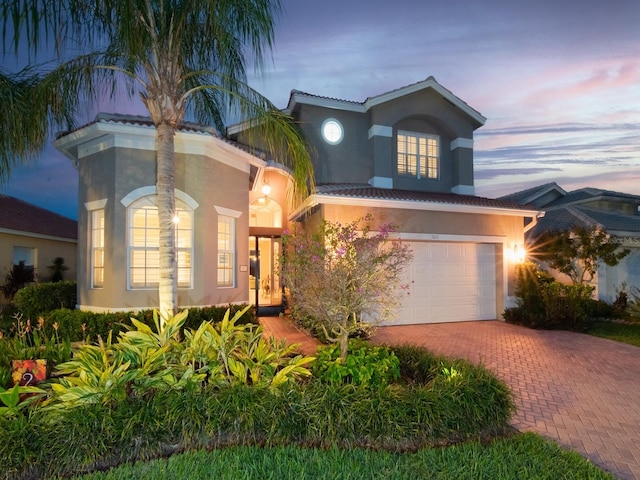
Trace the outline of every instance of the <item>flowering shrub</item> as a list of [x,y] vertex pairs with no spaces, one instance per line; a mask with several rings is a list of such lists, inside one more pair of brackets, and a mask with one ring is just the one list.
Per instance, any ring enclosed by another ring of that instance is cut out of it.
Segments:
[[303,232],[296,235],[286,234],[283,239],[285,254],[283,261],[283,272],[285,283],[291,295],[296,311],[309,318],[321,329],[330,341],[340,343],[342,360],[346,359],[350,334],[363,328],[363,324],[374,325],[393,318],[400,301],[398,291],[402,289],[401,280],[402,271],[412,258],[412,253],[408,245],[392,238],[395,228],[388,224],[380,226],[376,232],[372,230],[372,216],[366,216],[345,225],[324,221],[317,232],[309,234]]

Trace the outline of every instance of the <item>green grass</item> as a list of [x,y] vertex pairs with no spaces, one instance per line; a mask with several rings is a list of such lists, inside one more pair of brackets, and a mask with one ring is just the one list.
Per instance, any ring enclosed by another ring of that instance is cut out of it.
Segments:
[[588,324],[587,334],[595,336],[605,338],[636,346],[640,346],[640,323],[629,324],[606,321],[595,321]]
[[324,450],[295,447],[262,448],[258,447],[237,447],[211,451],[201,451],[173,456],[169,458],[122,466],[107,472],[100,472],[75,478],[85,480],[172,480],[227,479],[231,480],[254,479],[272,480],[339,479],[452,479],[460,480],[469,479],[610,479],[614,478],[575,453],[566,451],[535,434],[526,433],[495,441],[485,445],[475,442],[444,448],[427,449],[408,454],[396,454],[385,451],[328,449]]

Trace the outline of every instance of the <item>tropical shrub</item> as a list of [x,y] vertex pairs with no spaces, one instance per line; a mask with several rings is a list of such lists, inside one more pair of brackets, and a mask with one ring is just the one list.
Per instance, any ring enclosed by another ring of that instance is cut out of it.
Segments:
[[157,311],[153,314],[154,328],[136,319],[131,320],[132,326],[129,330],[119,333],[117,342],[113,342],[111,332],[104,341],[100,336],[97,345],[83,344],[74,351],[73,359],[59,365],[56,370],[57,382],[52,384],[53,396],[49,402],[51,408],[76,407],[93,403],[111,404],[122,401],[129,397],[145,397],[158,391],[197,388],[206,385],[222,386],[235,384],[258,385],[274,388],[291,381],[312,375],[307,366],[314,358],[294,354],[298,345],[288,345],[263,337],[262,327],[250,324],[236,325],[237,320],[251,307],[247,306],[230,318],[228,310],[222,321],[217,324],[205,321],[196,331],[184,330],[184,340],[180,340],[182,329],[188,314],[186,310],[161,322]]
[[619,239],[611,236],[601,227],[596,225],[591,227],[574,227],[568,230],[560,231],[547,231],[536,240],[538,258],[548,263],[550,267],[568,276],[574,284],[585,285],[593,280],[599,267],[603,263],[609,266],[614,266],[630,253],[630,249],[624,249],[620,247]]
[[[507,387],[488,371],[464,361],[439,357],[416,347],[399,347],[393,349],[400,361],[400,372],[413,372],[411,377],[383,388],[366,389],[349,384],[328,384],[314,378],[304,382],[291,382],[276,388],[235,383],[222,386],[207,384],[199,388],[157,390],[151,395],[126,397],[121,401],[88,403],[77,408],[52,411],[40,408],[30,415],[0,416],[0,458],[4,459],[0,478],[15,480],[73,474],[107,468],[123,463],[169,455],[181,451],[239,445],[271,446],[293,444],[309,447],[374,448],[400,452],[480,438],[506,431],[514,405]],[[456,371],[455,380],[443,372],[445,368]]]
[[284,236],[283,277],[293,301],[294,313],[310,319],[324,334],[327,340],[340,343],[340,355],[344,361],[347,357],[349,336],[354,332],[393,318],[400,302],[401,278],[403,270],[413,257],[409,246],[392,238],[395,228],[389,224],[381,225],[377,231],[372,230],[373,218],[369,215],[345,225],[324,221],[316,232]]
[[593,287],[581,284],[566,285],[556,281],[543,281],[535,280],[535,275],[527,274],[524,281],[525,287],[519,286],[517,292],[521,292],[518,298],[518,307],[506,309],[502,316],[506,322],[522,325],[532,328],[581,330],[585,322],[594,311]]
[[15,302],[18,309],[27,319],[35,320],[43,314],[52,310],[63,308],[67,308],[71,309],[75,308],[77,301],[77,284],[73,281],[63,281],[54,283],[40,283],[27,286],[18,291],[15,296]]
[[322,381],[333,385],[348,384],[366,387],[382,387],[399,378],[400,372],[398,359],[389,347],[371,346],[363,341],[349,340],[349,355],[345,361],[340,356],[340,346],[336,344],[319,348],[316,361],[313,365],[313,373]]

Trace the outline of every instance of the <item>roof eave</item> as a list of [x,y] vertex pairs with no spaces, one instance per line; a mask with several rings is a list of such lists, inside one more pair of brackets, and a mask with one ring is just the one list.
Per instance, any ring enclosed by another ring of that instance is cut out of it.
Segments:
[[297,208],[289,216],[289,220],[300,220],[312,208],[320,204],[331,205],[337,205],[360,206],[370,208],[387,208],[430,211],[436,211],[456,213],[493,214],[531,218],[536,218],[544,216],[544,212],[539,210],[494,207],[427,201],[419,201],[384,199],[366,198],[351,196],[316,194],[312,194]]

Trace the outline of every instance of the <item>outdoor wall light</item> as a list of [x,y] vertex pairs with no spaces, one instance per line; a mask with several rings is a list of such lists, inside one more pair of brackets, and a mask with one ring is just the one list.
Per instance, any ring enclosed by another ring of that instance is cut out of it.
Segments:
[[264,183],[261,190],[264,197],[268,197],[271,192],[271,188],[269,184],[268,183]]
[[523,245],[515,244],[511,253],[511,257],[513,262],[518,263],[522,263],[525,261],[526,255],[526,251]]

